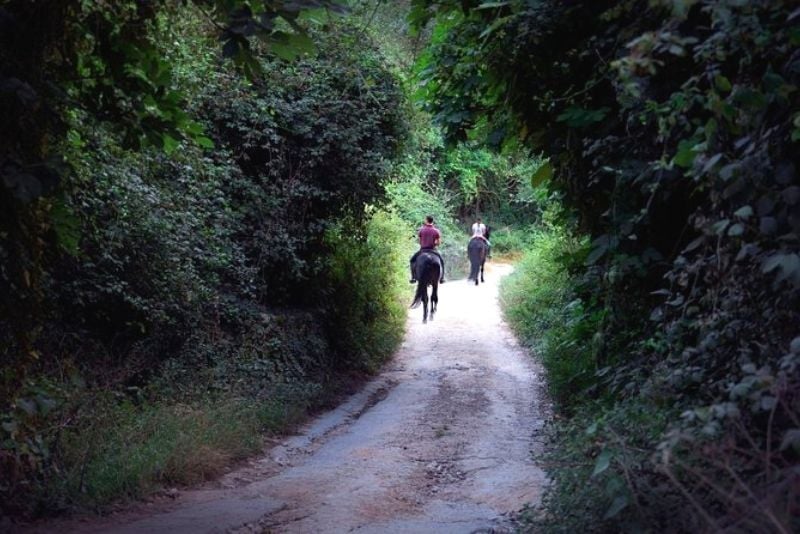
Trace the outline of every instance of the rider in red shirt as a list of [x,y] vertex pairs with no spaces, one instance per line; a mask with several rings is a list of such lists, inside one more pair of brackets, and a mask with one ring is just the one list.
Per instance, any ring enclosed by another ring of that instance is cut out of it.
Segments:
[[411,258],[410,262],[411,272],[411,278],[410,283],[416,283],[415,272],[415,262],[418,256],[422,252],[430,252],[434,254],[439,258],[441,266],[440,283],[444,283],[444,261],[440,253],[434,249],[440,244],[441,235],[440,232],[433,224],[434,220],[432,216],[429,215],[425,217],[425,222],[418,232],[420,246],[420,250],[415,253]]

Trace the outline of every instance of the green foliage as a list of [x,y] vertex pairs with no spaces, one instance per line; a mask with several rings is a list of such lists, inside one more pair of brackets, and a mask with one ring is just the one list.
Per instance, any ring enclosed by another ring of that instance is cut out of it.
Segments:
[[[552,490],[546,493],[542,505],[526,510],[522,515],[523,531],[568,532],[587,529],[592,532],[617,531],[625,532],[654,530],[669,531],[686,531],[699,527],[685,511],[679,493],[665,494],[657,483],[651,487],[648,480],[630,475],[649,463],[650,452],[647,448],[666,428],[671,417],[678,415],[646,404],[628,402],[609,409],[590,404],[584,405],[569,419],[548,427],[549,439],[560,446],[550,448],[542,460],[552,467],[548,471],[553,478]],[[669,510],[672,516],[659,516],[660,510]]]
[[[165,18],[192,18],[204,44],[213,43],[202,53],[207,66],[209,57],[218,55],[218,36],[226,43],[221,47],[250,75],[264,54],[309,52],[310,7],[341,11],[341,3],[330,1],[260,2],[201,0],[179,3],[172,0],[100,2],[68,0],[55,4],[40,0],[7,0],[0,7],[0,110],[6,125],[0,132],[0,187],[0,313],[9,323],[3,353],[14,353],[15,377],[4,377],[19,387],[29,366],[36,366],[35,338],[48,305],[46,282],[54,258],[65,248],[75,255],[78,251],[75,219],[65,210],[61,196],[64,188],[74,192],[75,182],[71,180],[71,160],[65,155],[64,144],[91,150],[85,134],[74,128],[74,114],[81,115],[81,120],[114,133],[116,143],[133,150],[152,146],[168,154],[178,150],[182,141],[208,150],[215,146],[199,119],[187,109],[189,89],[176,80],[173,48],[181,48],[181,40],[164,40]],[[257,49],[250,44],[256,36],[262,41]]]
[[366,221],[361,225],[353,221],[342,223],[330,231],[326,241],[333,251],[328,272],[332,315],[330,339],[335,353],[344,358],[350,368],[364,367],[371,372],[377,371],[382,363],[391,355],[402,339],[408,297],[407,268],[408,257],[412,254],[408,238],[410,229],[406,222],[394,213],[369,209],[365,214]]
[[514,273],[504,281],[501,289],[502,301],[506,315],[518,335],[542,359],[548,374],[548,384],[554,397],[564,405],[577,401],[594,382],[596,341],[592,339],[602,313],[592,310],[575,290],[577,283],[575,275],[570,273],[570,263],[574,264],[576,256],[585,255],[587,242],[558,225],[548,225],[536,230],[530,246],[516,265]]
[[61,439],[59,453],[66,472],[49,482],[46,498],[49,506],[97,506],[128,498],[142,497],[164,486],[197,483],[219,474],[228,463],[258,451],[262,448],[261,432],[281,432],[299,420],[305,410],[319,395],[319,391],[277,385],[272,394],[258,399],[200,400],[187,404],[135,403],[109,398],[95,401],[95,411],[86,425],[66,429]]
[[542,162],[537,158],[533,158],[521,151],[501,154],[473,143],[461,143],[447,150],[444,161],[439,165],[439,172],[444,182],[450,190],[454,191],[459,213],[464,216],[481,215],[491,216],[498,223],[521,223],[536,218],[543,200],[543,190],[537,190],[532,186],[531,177],[535,175]]
[[[789,401],[778,402],[766,420],[742,391],[761,381],[753,370],[765,369],[763,383],[796,384],[798,370],[790,365],[780,379],[776,370],[799,331],[798,253],[796,117],[800,98],[796,41],[798,15],[793,2],[704,0],[696,2],[645,1],[559,2],[419,2],[412,11],[419,24],[434,16],[433,45],[420,62],[421,93],[451,140],[484,139],[490,146],[499,144],[494,132],[544,152],[552,167],[547,180],[579,218],[579,228],[592,236],[583,271],[568,270],[581,303],[576,324],[590,329],[560,332],[564,340],[584,339],[597,369],[587,396],[644,405],[669,415],[661,436],[648,441],[644,448],[664,461],[659,464],[635,462],[625,471],[632,500],[620,505],[604,529],[660,528],[681,509],[686,517],[685,530],[730,528],[796,530],[797,519],[786,515],[784,497],[797,498],[785,467],[794,460],[776,437],[793,429],[798,407]],[[591,530],[613,502],[559,483],[552,488],[578,515],[573,530]],[[656,492],[645,514],[629,503],[643,499],[649,488]],[[618,433],[623,448],[632,445],[635,432],[626,428]],[[698,411],[706,418],[703,423],[674,415]],[[579,506],[567,498],[580,493],[586,497]],[[564,313],[563,302],[556,302],[553,313]],[[756,396],[779,397],[776,389]],[[567,376],[589,368],[567,369]],[[732,397],[731,384],[742,385]],[[534,318],[544,312],[528,309]],[[750,459],[763,458],[759,468]]]
[[445,261],[447,276],[453,278],[466,273],[467,267],[466,249],[467,237],[452,216],[455,209],[454,194],[440,184],[431,161],[418,157],[408,157],[397,165],[394,178],[386,184],[386,193],[389,204],[402,220],[407,230],[407,239],[413,251],[419,248],[416,232],[422,225],[426,215],[432,215],[436,225],[443,235],[439,249]]
[[[535,225],[530,225],[525,227],[511,226],[492,227],[490,236],[491,240],[492,252],[496,254],[503,254],[515,256],[533,247],[537,236],[538,227]],[[490,217],[486,220],[492,220]]]
[[[37,210],[36,217],[21,217],[22,211],[3,212],[4,222],[24,228],[26,240],[4,240],[0,248],[4,284],[16,272],[27,284],[2,286],[18,301],[35,293],[38,304],[15,316],[4,308],[0,320],[4,365],[0,379],[0,474],[3,513],[35,513],[47,508],[95,505],[143,494],[162,484],[187,482],[216,473],[225,462],[256,450],[260,429],[283,427],[307,408],[309,398],[323,398],[344,374],[375,370],[398,342],[405,310],[399,282],[406,263],[404,224],[388,212],[364,210],[384,196],[383,185],[405,133],[403,90],[370,40],[355,25],[333,19],[327,33],[313,34],[319,50],[292,63],[276,61],[256,46],[251,51],[270,84],[248,82],[220,58],[205,15],[190,6],[158,12],[145,32],[170,68],[169,90],[185,95],[180,109],[207,141],[196,144],[174,135],[169,150],[129,144],[125,125],[73,106],[61,117],[67,135],[52,148],[63,154],[72,170],[60,183],[58,197],[32,199],[27,209]],[[17,249],[31,262],[14,262]],[[284,389],[309,395],[283,395]]]

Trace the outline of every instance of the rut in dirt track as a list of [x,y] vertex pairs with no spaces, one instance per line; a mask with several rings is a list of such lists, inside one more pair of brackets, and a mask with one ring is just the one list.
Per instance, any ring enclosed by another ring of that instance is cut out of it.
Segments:
[[226,475],[210,488],[185,492],[171,506],[120,516],[95,525],[83,524],[78,531],[127,533],[270,532],[501,532],[511,529],[510,515],[527,503],[538,502],[546,478],[534,461],[540,451],[540,429],[549,412],[540,369],[518,344],[502,319],[497,299],[498,279],[512,271],[508,265],[487,266],[487,283],[477,286],[454,280],[440,287],[440,307],[434,321],[423,326],[421,310],[411,310],[404,343],[386,370],[342,406],[312,422],[298,435],[283,441],[246,467]]

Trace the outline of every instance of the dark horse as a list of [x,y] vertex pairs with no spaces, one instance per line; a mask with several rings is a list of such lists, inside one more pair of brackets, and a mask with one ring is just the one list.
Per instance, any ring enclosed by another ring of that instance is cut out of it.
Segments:
[[484,277],[484,266],[489,247],[485,240],[484,240],[479,237],[473,237],[468,244],[468,255],[470,263],[470,272],[468,280],[475,280],[475,285],[479,285],[479,274],[480,276],[480,282],[485,282]]
[[431,306],[430,309],[430,319],[432,320],[437,308],[438,300],[438,287],[440,276],[440,262],[436,255],[426,252],[422,252],[416,259],[415,266],[416,278],[418,282],[416,293],[410,308],[416,308],[422,302],[424,312],[423,319],[423,323],[427,323],[429,315],[428,303],[429,299],[427,289],[429,285],[433,287],[430,297]]
[[489,251],[489,245],[487,241],[490,237],[491,229],[487,226],[484,234],[486,240],[476,237],[472,238],[468,245],[468,256],[470,263],[470,274],[467,280],[475,280],[475,286],[479,284],[478,276],[480,273],[480,282],[485,282],[484,277],[484,269],[485,261]]

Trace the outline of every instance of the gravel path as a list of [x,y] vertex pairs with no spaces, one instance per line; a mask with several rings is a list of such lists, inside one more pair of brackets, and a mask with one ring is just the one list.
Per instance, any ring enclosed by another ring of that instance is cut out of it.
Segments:
[[503,532],[512,530],[510,514],[540,497],[546,477],[533,460],[541,450],[540,430],[549,413],[541,370],[518,345],[502,317],[497,299],[499,279],[512,271],[510,265],[487,265],[487,283],[476,287],[458,279],[441,286],[439,311],[433,322],[423,326],[421,308],[410,312],[405,341],[395,357],[380,375],[338,408],[314,420],[297,435],[277,443],[265,456],[221,478],[210,488],[183,492],[168,504],[156,504],[97,522],[75,525],[75,531],[127,533],[276,532],[284,533]]

